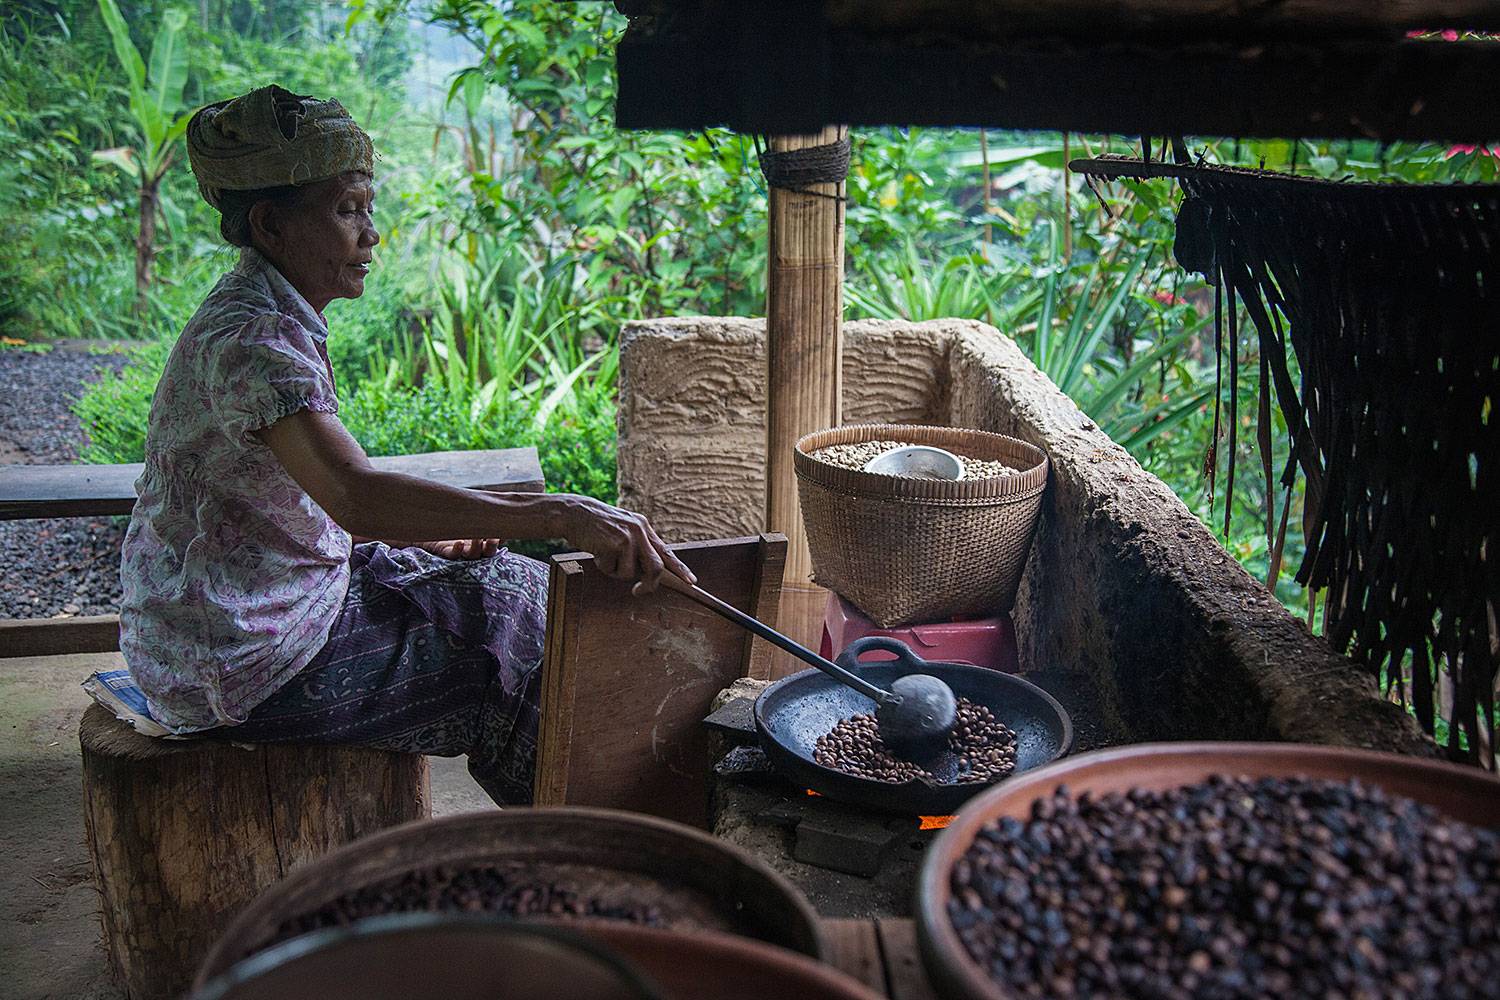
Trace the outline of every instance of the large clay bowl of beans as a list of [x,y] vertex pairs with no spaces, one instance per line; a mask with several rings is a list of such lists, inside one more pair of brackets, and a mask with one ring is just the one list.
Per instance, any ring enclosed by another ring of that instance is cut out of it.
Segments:
[[206,958],[196,980],[200,986],[244,958],[300,936],[395,913],[468,914],[579,927],[591,924],[633,925],[684,933],[715,932],[746,936],[819,958],[822,947],[815,910],[790,882],[742,850],[682,824],[622,811],[565,807],[509,809],[466,814],[406,824],[359,839],[295,870],[266,890],[237,915]]
[[1149,744],[1085,754],[1018,776],[970,801],[929,849],[920,874],[916,910],[923,961],[943,996],[992,1000],[1038,997],[1267,997],[1472,998],[1500,996],[1500,780],[1476,768],[1390,754],[1310,745],[1233,743]]
[[572,930],[553,926],[497,921],[471,914],[404,913],[363,919],[347,926],[328,928],[277,944],[242,961],[191,994],[191,1000],[413,1000],[422,996],[450,1000],[489,1000],[526,995],[534,1000],[669,1000],[648,977],[617,953]]

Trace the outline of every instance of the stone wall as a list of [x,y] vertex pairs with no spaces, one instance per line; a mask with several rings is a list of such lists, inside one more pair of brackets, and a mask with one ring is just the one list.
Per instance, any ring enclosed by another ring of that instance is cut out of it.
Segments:
[[[941,423],[1004,432],[1046,449],[1053,465],[1040,526],[1015,611],[1023,667],[1068,704],[1090,743],[1114,743],[1154,739],[1287,739],[1432,753],[1432,748],[1402,709],[1381,699],[1372,680],[1289,615],[1260,583],[1248,576],[1174,494],[1103,433],[998,331],[977,322],[948,320],[917,324],[861,321],[845,324],[845,422]],[[677,319],[632,323],[624,331],[621,368],[620,479],[622,504],[647,514],[670,539],[737,536],[761,531],[764,496],[764,323],[745,319]]]
[[[622,332],[619,417],[619,480],[622,505],[645,514],[668,541],[753,535],[763,530],[766,433],[765,387],[766,359],[764,320],[736,318],[677,318],[629,322]],[[951,338],[943,328],[883,321],[858,321],[844,324],[843,411],[847,422],[946,423],[946,354]]]

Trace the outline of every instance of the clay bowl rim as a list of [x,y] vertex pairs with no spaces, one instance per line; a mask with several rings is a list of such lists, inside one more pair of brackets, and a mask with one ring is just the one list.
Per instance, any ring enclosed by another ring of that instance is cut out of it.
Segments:
[[1066,757],[1005,781],[972,798],[930,845],[918,873],[914,911],[919,947],[926,970],[934,985],[958,997],[976,1000],[1015,1000],[1015,996],[993,981],[967,952],[947,916],[950,872],[985,823],[1002,815],[1025,816],[1032,802],[1066,783],[1073,795],[1097,788],[1122,771],[1132,776],[1125,786],[1160,790],[1195,783],[1215,774],[1257,777],[1354,778],[1427,804],[1452,817],[1448,804],[1456,800],[1492,801],[1489,821],[1455,818],[1500,829],[1500,778],[1469,766],[1387,752],[1314,744],[1203,741],[1139,744]]
[[590,959],[635,988],[640,999],[667,1000],[654,981],[619,953],[591,935],[560,922],[506,920],[480,914],[414,911],[377,915],[346,925],[322,928],[246,956],[212,979],[189,990],[183,1000],[223,1000],[263,975],[276,973],[289,963],[318,958],[346,945],[386,941],[403,934],[460,931],[493,935],[492,943],[497,946],[504,937],[528,937],[546,942],[577,957]]
[[198,965],[191,988],[198,989],[249,955],[229,961],[228,952],[244,945],[239,936],[263,920],[267,910],[280,902],[292,880],[302,881],[348,858],[374,856],[401,842],[419,828],[503,825],[513,817],[542,815],[555,818],[559,823],[588,822],[649,829],[661,834],[683,837],[697,842],[699,846],[728,856],[774,886],[791,904],[811,932],[811,943],[820,959],[830,952],[818,915],[802,891],[786,877],[744,849],[689,825],[645,814],[610,808],[567,806],[524,806],[415,820],[372,833],[346,843],[305,864],[299,865],[265,888],[234,915]]
[[[707,941],[711,953],[741,956],[758,962],[764,960],[790,968],[812,980],[809,986],[843,989],[839,994],[819,992],[808,996],[829,996],[847,1000],[884,1000],[884,995],[825,960],[816,959],[780,945],[721,931],[698,931],[688,932],[620,923],[600,923],[580,928],[578,932],[595,938],[661,988],[650,970],[635,958],[629,946],[622,946],[619,942],[632,940],[648,943],[675,937],[694,942]],[[669,1000],[678,1000],[677,996],[667,992]]]

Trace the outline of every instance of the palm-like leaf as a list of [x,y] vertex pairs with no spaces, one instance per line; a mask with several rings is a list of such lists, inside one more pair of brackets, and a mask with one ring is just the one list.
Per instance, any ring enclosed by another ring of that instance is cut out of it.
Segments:
[[146,84],[146,66],[130,37],[128,28],[120,12],[115,0],[99,0],[99,7],[112,41],[118,60],[125,71],[132,96],[138,92],[144,92]]
[[188,55],[184,31],[187,21],[186,12],[173,8],[165,13],[153,43],[148,66],[149,71],[147,89],[152,102],[164,118],[172,118],[182,107],[188,73]]

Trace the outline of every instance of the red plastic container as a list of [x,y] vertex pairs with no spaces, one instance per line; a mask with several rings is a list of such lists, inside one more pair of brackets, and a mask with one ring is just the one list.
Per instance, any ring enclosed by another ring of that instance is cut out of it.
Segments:
[[[821,656],[832,659],[857,639],[867,636],[892,637],[907,644],[920,658],[931,661],[964,663],[1012,673],[1019,672],[1015,631],[1010,615],[888,628],[880,628],[854,605],[836,593],[830,592],[820,647]],[[893,655],[876,651],[866,658],[871,661],[895,659]]]

